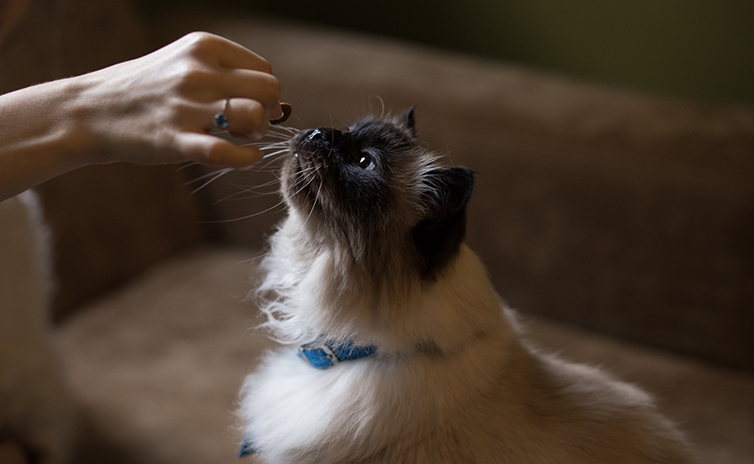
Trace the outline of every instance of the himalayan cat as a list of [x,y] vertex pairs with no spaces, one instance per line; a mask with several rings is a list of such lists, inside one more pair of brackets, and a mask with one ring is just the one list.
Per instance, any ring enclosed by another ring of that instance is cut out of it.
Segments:
[[261,264],[265,274],[259,288],[266,325],[282,346],[266,355],[243,385],[239,415],[243,423],[242,455],[253,454],[264,463],[428,463],[586,464],[591,463],[694,463],[689,445],[673,424],[658,413],[648,395],[593,368],[569,363],[531,348],[523,341],[513,316],[495,292],[478,257],[464,243],[467,205],[472,189],[474,175],[467,167],[447,167],[416,138],[412,109],[404,117],[361,120],[343,131],[331,128],[306,129],[293,137],[281,174],[281,190],[289,213],[270,240],[270,251]]
[[50,281],[46,266],[44,235],[40,212],[35,196],[29,191],[0,203],[0,462],[32,462],[44,464],[59,464],[66,461],[70,451],[75,420],[74,406],[62,376],[49,331],[48,301]]

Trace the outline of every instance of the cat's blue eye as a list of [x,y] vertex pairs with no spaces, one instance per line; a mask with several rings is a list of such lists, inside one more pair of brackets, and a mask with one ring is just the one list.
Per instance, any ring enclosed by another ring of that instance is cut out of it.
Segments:
[[357,162],[357,166],[363,169],[368,170],[374,170],[376,166],[374,161],[372,157],[367,153],[361,153],[359,156],[359,161]]

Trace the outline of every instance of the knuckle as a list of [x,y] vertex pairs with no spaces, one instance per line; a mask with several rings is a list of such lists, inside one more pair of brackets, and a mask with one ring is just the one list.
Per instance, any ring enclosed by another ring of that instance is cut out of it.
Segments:
[[250,125],[255,128],[261,126],[266,119],[266,114],[263,109],[260,105],[253,105],[250,109],[248,113],[248,120]]
[[257,104],[253,104],[249,109],[246,118],[247,124],[247,133],[253,136],[263,134],[267,128],[268,121],[266,113],[261,105]]
[[193,121],[194,115],[202,111],[202,107],[199,105],[184,98],[178,97],[174,97],[167,101],[165,107],[162,111],[164,114],[164,119],[170,126],[179,130],[185,127]]
[[275,104],[279,100],[282,90],[280,81],[274,76],[272,76],[268,83],[270,93],[273,98]]
[[263,72],[268,74],[272,74],[272,67],[270,63],[265,59],[260,57],[259,70]]
[[207,32],[198,31],[187,34],[184,38],[186,42],[186,51],[191,56],[202,57],[215,47],[217,42],[217,37]]
[[176,86],[181,91],[188,92],[202,89],[210,84],[211,77],[209,72],[202,67],[194,63],[190,63],[180,72],[176,80]]
[[205,45],[213,40],[215,36],[207,32],[201,31],[196,31],[186,34],[185,38],[190,45],[196,46],[200,47]]
[[257,99],[266,107],[276,104],[280,97],[281,93],[281,85],[279,80],[275,76],[268,74],[262,74],[260,79],[258,82],[258,88]]

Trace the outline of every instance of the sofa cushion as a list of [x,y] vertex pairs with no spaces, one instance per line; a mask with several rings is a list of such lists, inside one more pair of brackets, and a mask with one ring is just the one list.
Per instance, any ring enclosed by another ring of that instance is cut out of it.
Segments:
[[[72,386],[83,408],[84,432],[78,463],[149,464],[237,463],[236,453],[240,440],[233,413],[239,387],[261,352],[271,344],[262,332],[253,328],[259,321],[255,306],[244,301],[259,253],[253,249],[207,248],[188,252],[160,264],[124,288],[80,311],[62,326],[57,336]],[[536,345],[562,353],[565,357],[602,366],[628,381],[634,382],[656,394],[660,410],[681,423],[708,462],[720,464],[745,462],[754,455],[754,415],[754,378],[750,375],[714,368],[644,348],[624,344],[542,320],[530,320],[525,323]]]

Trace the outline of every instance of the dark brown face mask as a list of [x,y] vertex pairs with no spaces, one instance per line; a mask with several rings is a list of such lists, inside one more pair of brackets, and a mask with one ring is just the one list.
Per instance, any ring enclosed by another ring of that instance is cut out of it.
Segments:
[[290,116],[292,112],[292,105],[285,102],[280,103],[283,113],[283,114],[280,118],[270,121],[270,124],[275,125],[281,124],[287,120]]

